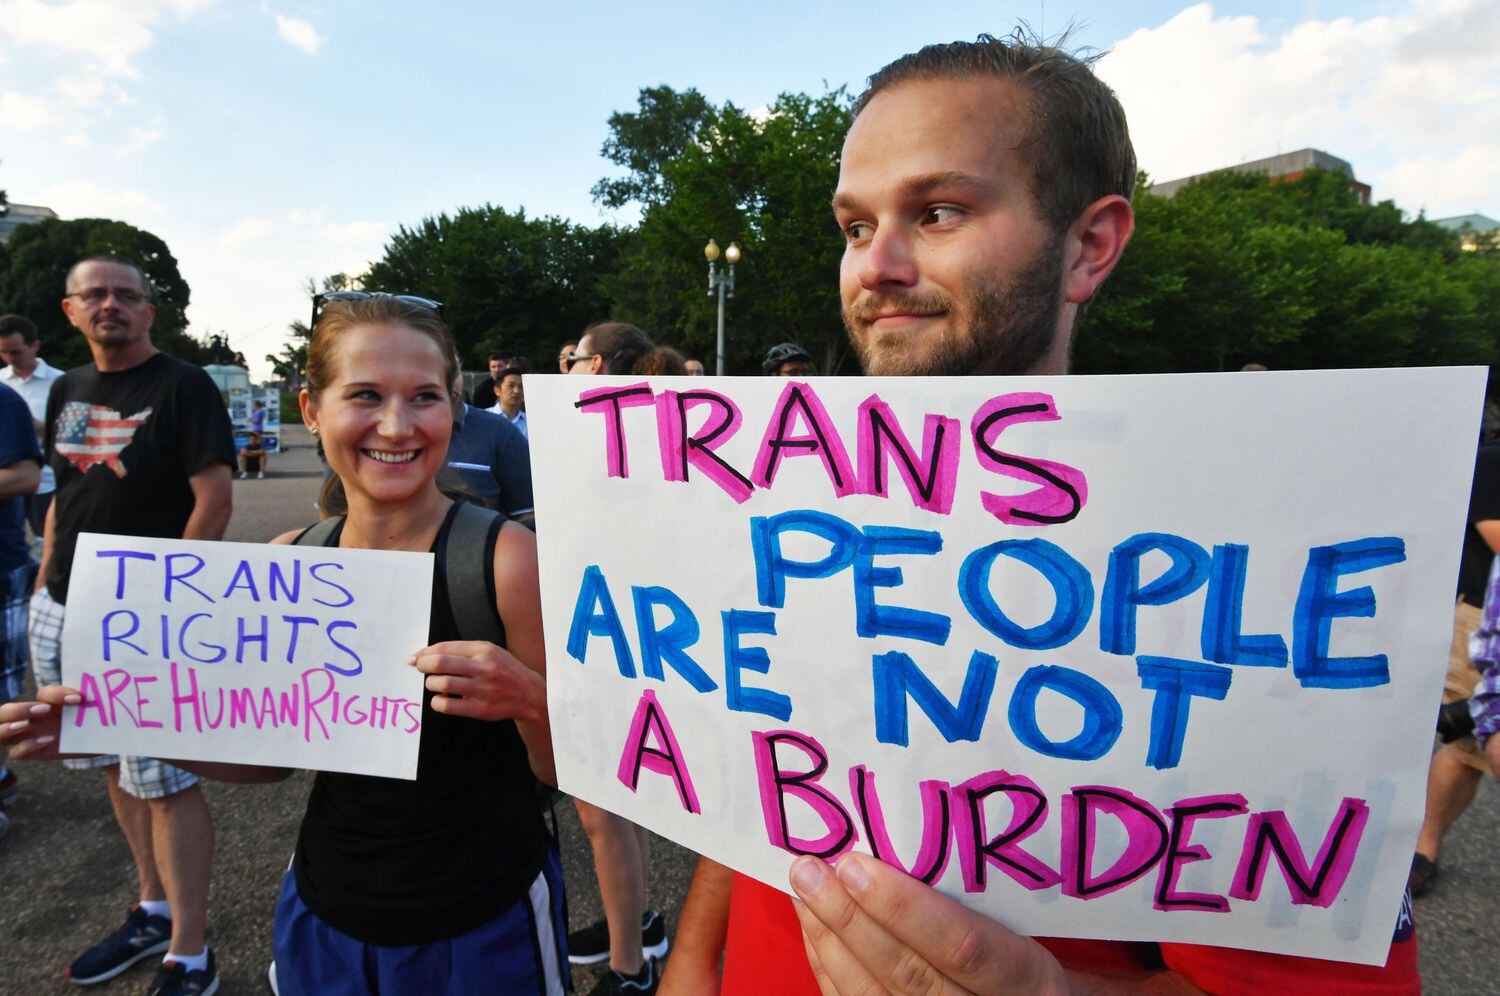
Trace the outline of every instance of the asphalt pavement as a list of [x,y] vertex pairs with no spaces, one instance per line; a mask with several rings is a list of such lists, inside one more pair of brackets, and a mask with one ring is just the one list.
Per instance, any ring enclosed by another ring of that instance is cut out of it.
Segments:
[[[0,994],[59,994],[79,991],[60,976],[63,968],[79,952],[115,928],[136,898],[134,868],[111,814],[99,773],[65,771],[60,765],[21,765],[22,795],[11,810],[12,828],[0,845]],[[209,910],[210,936],[226,994],[266,993],[265,973],[271,950],[271,916],[306,798],[310,776],[302,773],[272,787],[210,784],[206,788],[216,827],[215,869]],[[1415,905],[1426,992],[1460,994],[1496,992],[1495,958],[1500,952],[1500,787],[1488,779],[1473,806],[1451,833],[1435,890]],[[257,543],[315,520],[314,501],[324,473],[308,436],[300,427],[286,427],[287,452],[272,457],[265,480],[235,480],[235,511],[226,539]],[[555,809],[563,842],[571,923],[576,929],[601,917],[590,852],[571,805],[564,800]],[[694,859],[684,848],[656,839],[650,902],[665,911],[674,929]],[[103,994],[143,994],[152,974],[145,964],[96,989]],[[597,974],[588,970],[575,972],[575,984],[586,993]]]

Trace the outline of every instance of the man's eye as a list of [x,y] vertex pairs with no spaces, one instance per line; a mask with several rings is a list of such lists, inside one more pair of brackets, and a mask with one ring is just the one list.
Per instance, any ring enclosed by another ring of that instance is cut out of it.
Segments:
[[843,227],[846,238],[851,241],[863,240],[870,237],[873,232],[873,227],[865,222],[853,222]]
[[938,224],[953,220],[961,214],[960,209],[947,206],[934,206],[926,209],[924,216],[924,223],[931,224]]

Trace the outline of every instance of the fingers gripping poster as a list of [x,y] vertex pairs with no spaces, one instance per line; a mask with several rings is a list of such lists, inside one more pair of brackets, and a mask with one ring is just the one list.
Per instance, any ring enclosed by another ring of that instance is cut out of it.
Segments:
[[63,682],[81,692],[84,702],[64,713],[59,746],[66,752],[118,754],[315,769],[415,779],[422,716],[423,676],[406,659],[428,643],[433,555],[315,547],[174,540],[84,533],[77,540],[63,630]]
[[1468,368],[1118,377],[906,379],[659,379],[539,377],[528,383],[546,632],[558,771],[563,789],[785,891],[793,856],[869,852],[1018,930],[1032,935],[1197,942],[1367,963],[1383,962],[1401,913],[1451,632],[1455,585],[1485,374]]

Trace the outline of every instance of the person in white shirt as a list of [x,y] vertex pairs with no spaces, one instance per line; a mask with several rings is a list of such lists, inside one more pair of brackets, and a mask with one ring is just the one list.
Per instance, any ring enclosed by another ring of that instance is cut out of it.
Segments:
[[529,439],[524,402],[524,393],[522,385],[522,371],[514,366],[503,372],[494,389],[499,402],[490,410],[503,415],[525,436]]
[[[64,372],[51,366],[39,356],[40,343],[36,326],[24,316],[12,314],[0,316],[0,357],[8,366],[0,370],[0,382],[16,391],[26,403],[30,411],[39,440],[45,436],[45,417],[48,396],[53,383]],[[34,495],[27,496],[25,504],[27,520],[38,544],[43,534],[45,519],[55,488],[55,477],[51,468],[43,465],[39,485]]]

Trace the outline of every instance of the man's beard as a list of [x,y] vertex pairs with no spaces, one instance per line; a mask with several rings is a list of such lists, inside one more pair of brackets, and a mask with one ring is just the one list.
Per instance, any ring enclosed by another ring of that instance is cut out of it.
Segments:
[[[976,280],[962,304],[944,292],[899,292],[869,296],[844,309],[842,318],[866,374],[905,376],[950,376],[984,374],[1013,375],[1032,372],[1053,346],[1061,304],[1062,255],[1060,239],[1053,239],[1012,281]],[[944,313],[947,327],[935,332],[881,334],[870,326],[878,314],[891,312]],[[888,337],[896,341],[882,348],[879,340]],[[920,342],[909,339],[920,334]]]

